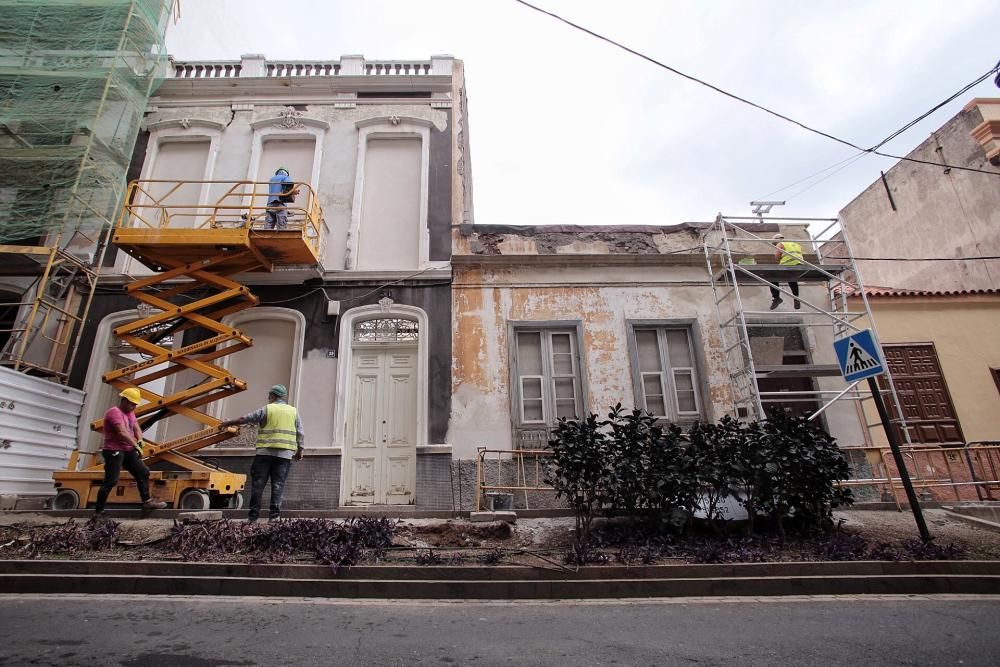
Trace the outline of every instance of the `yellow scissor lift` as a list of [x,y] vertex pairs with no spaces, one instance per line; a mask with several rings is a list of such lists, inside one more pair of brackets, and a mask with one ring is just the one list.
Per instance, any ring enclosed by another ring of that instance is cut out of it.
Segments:
[[[258,304],[258,299],[232,277],[247,272],[271,272],[278,266],[318,264],[323,218],[317,195],[306,184],[299,184],[297,201],[287,206],[288,229],[267,229],[266,221],[267,183],[200,181],[137,181],[130,184],[125,205],[111,240],[116,246],[155,273],[132,281],[124,290],[140,302],[140,318],[113,330],[120,340],[143,357],[142,361],[105,373],[102,380],[118,390],[136,386],[145,402],[135,410],[140,426],[146,428],[167,417],[182,416],[197,423],[195,432],[160,443],[144,439],[144,461],[151,469],[150,494],[180,509],[238,508],[247,476],[212,467],[190,455],[194,452],[238,435],[236,427],[220,428],[220,420],[202,411],[203,406],[245,390],[248,385],[217,363],[221,358],[252,346],[252,340],[237,329],[222,323],[221,318]],[[78,469],[82,452],[74,450],[66,468],[52,474],[58,491],[54,504],[55,509],[76,509],[94,502],[104,476],[98,453],[88,453],[83,469]],[[138,504],[140,500],[134,479],[124,471],[118,486],[109,496],[108,504]],[[178,347],[165,347],[163,340],[190,330],[199,330],[194,342]],[[193,191],[223,193],[210,205],[180,201]],[[177,389],[178,374],[186,370],[204,378],[189,387]],[[176,389],[159,394],[151,389],[153,383]],[[104,420],[97,420],[90,428],[100,432]]]

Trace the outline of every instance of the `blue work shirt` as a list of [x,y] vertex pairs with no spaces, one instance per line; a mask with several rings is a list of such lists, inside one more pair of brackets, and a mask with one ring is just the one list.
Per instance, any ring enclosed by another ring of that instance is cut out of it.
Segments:
[[287,173],[282,172],[276,174],[269,179],[268,197],[270,202],[276,199],[291,190],[292,181],[290,177]]

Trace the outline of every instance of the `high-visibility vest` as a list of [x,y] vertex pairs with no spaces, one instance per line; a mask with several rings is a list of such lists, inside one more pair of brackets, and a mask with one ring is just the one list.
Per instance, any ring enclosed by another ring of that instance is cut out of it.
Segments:
[[256,441],[256,448],[267,448],[296,450],[298,448],[296,434],[296,425],[297,409],[284,403],[271,403],[266,406],[267,414],[267,419],[263,427],[259,429]]
[[779,260],[779,265],[798,265],[803,263],[803,255],[801,246],[798,242],[782,241],[779,244],[784,251]]

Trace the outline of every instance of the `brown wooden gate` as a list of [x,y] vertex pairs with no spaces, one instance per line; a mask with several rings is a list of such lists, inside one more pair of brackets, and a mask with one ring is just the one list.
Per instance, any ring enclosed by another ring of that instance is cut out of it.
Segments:
[[[938,445],[964,443],[961,427],[943,376],[934,345],[930,343],[913,344],[883,344],[883,350],[888,368],[891,373],[910,433],[910,440],[914,443]],[[893,419],[897,419],[895,407],[887,393],[886,397]],[[879,384],[883,391],[887,389],[884,378],[880,376]]]

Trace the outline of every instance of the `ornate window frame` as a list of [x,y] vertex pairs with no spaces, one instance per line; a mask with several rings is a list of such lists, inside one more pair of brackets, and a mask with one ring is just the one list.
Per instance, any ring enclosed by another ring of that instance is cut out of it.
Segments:
[[[144,316],[136,308],[109,313],[100,320],[95,332],[91,356],[83,386],[86,396],[79,423],[77,444],[81,452],[88,453],[85,449],[90,433],[90,423],[101,418],[103,414],[111,405],[98,405],[96,401],[100,394],[103,384],[103,375],[110,370],[107,366],[108,349],[115,336],[113,329]],[[99,358],[103,363],[97,364],[92,362],[95,354],[100,354]],[[173,386],[173,378],[168,378],[167,383],[168,388]]]
[[[364,178],[368,141],[373,138],[419,138],[421,142],[419,233],[418,269],[424,269],[430,265],[429,256],[428,204],[429,174],[430,130],[433,125],[432,121],[414,117],[393,115],[366,119],[357,122],[358,140],[355,183],[350,226],[347,240],[344,266],[346,270],[357,270],[358,249],[362,240],[360,234],[364,188]],[[370,267],[376,271],[379,267]]]
[[250,161],[247,174],[247,181],[255,181],[259,170],[264,144],[270,140],[293,139],[312,139],[314,143],[313,161],[311,179],[308,185],[317,193],[323,157],[325,138],[330,124],[324,121],[303,116],[291,107],[286,107],[277,117],[258,120],[250,123],[253,134]]
[[[294,309],[266,306],[257,306],[224,317],[221,321],[225,325],[238,328],[241,323],[250,321],[273,320],[285,322],[292,322],[295,326],[295,332],[291,353],[291,381],[287,388],[289,393],[288,400],[290,404],[295,405],[300,392],[306,319],[302,313]],[[212,403],[209,414],[218,418],[221,414],[223,400]],[[220,365],[227,370],[232,359],[232,354],[220,359]],[[253,347],[235,354],[252,354]]]
[[[210,181],[214,173],[220,150],[222,132],[226,129],[224,124],[212,120],[182,118],[152,122],[144,127],[150,134],[146,153],[140,173],[139,180],[149,180],[152,175],[162,144],[209,140],[209,149],[203,174],[191,174],[190,180]],[[119,273],[132,274],[137,273],[142,274],[149,273],[148,269],[125,253],[119,251],[115,263],[115,271]],[[205,182],[199,192],[199,204],[207,202],[211,186]]]

